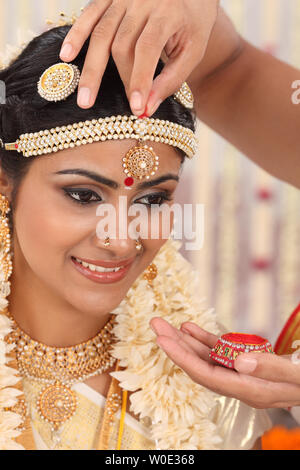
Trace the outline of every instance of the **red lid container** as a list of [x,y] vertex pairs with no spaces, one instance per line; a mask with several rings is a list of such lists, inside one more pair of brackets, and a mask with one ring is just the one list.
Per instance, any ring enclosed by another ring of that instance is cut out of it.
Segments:
[[259,336],[240,333],[229,333],[221,336],[214,347],[211,351],[209,357],[220,365],[233,369],[235,359],[242,353],[256,352],[258,353],[263,352],[270,353],[274,353],[271,343],[267,340]]

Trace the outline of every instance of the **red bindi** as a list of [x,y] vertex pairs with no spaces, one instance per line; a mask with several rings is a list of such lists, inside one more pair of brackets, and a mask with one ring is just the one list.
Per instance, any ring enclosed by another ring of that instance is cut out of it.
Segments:
[[131,177],[127,177],[124,182],[125,185],[128,186],[132,186],[134,183],[134,179]]

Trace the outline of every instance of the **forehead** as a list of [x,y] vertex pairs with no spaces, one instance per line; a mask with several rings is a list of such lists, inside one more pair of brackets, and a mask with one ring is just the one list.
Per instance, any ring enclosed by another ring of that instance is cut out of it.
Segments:
[[[125,176],[123,165],[123,159],[131,148],[137,145],[137,141],[132,139],[127,139],[118,141],[108,141],[93,143],[70,149],[63,150],[54,154],[38,157],[37,156],[32,166],[32,171],[41,174],[47,175],[47,173],[60,171],[64,169],[80,167],[99,172],[104,175],[113,175],[118,179]],[[166,144],[154,142],[145,142],[146,145],[153,148],[154,152],[159,158],[159,167],[155,175],[157,175],[167,172],[179,173],[181,162],[180,157],[174,147]]]

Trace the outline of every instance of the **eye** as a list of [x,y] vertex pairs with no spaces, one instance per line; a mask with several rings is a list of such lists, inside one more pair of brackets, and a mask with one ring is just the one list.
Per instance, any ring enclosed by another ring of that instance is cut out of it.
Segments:
[[65,195],[71,199],[76,203],[81,204],[89,204],[98,201],[98,202],[102,200],[102,198],[97,194],[94,191],[86,189],[70,188],[63,188]]
[[[170,192],[165,191],[167,192],[157,193],[153,194],[144,196],[143,197],[136,201],[136,203],[140,203],[144,204],[148,206],[157,205],[161,206],[164,202],[172,200]],[[146,202],[142,202],[145,201],[146,199]]]

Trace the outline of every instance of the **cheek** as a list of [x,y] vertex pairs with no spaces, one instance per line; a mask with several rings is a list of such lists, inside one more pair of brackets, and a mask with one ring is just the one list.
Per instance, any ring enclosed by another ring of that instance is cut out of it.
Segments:
[[158,239],[160,240],[152,240],[148,239],[150,240],[143,240],[144,252],[142,262],[142,271],[144,272],[147,270],[148,266],[152,264],[155,260],[155,258],[157,254],[162,247],[166,242],[166,240]]
[[[43,264],[49,262],[56,263],[56,255],[62,255],[72,248],[87,232],[87,227],[84,223],[84,219],[80,218],[70,210],[66,210],[67,204],[62,198],[57,196],[56,192],[44,190],[40,193],[38,197],[29,189],[24,186],[19,195],[17,207],[14,216],[14,227],[21,250],[26,259],[35,263],[38,259]],[[59,261],[63,261],[62,257]]]
[[162,243],[168,239],[172,230],[174,222],[174,215],[173,211],[170,211],[171,204],[163,204],[164,207],[159,209],[155,208],[148,209],[144,208],[140,213],[138,208],[138,215],[136,219],[129,218],[129,225],[130,227],[129,232],[131,235],[136,233],[140,233],[141,238],[144,240],[149,240],[153,242],[158,242]]
[[[156,255],[169,238],[172,228],[174,220],[174,215],[171,211],[170,214],[165,213],[164,220],[161,214],[159,218],[154,217],[149,215],[148,220],[148,236],[142,239],[142,241],[145,251],[143,260],[146,268],[152,261]],[[153,230],[159,235],[155,238],[151,238],[151,233],[150,228],[152,223],[153,225]]]

